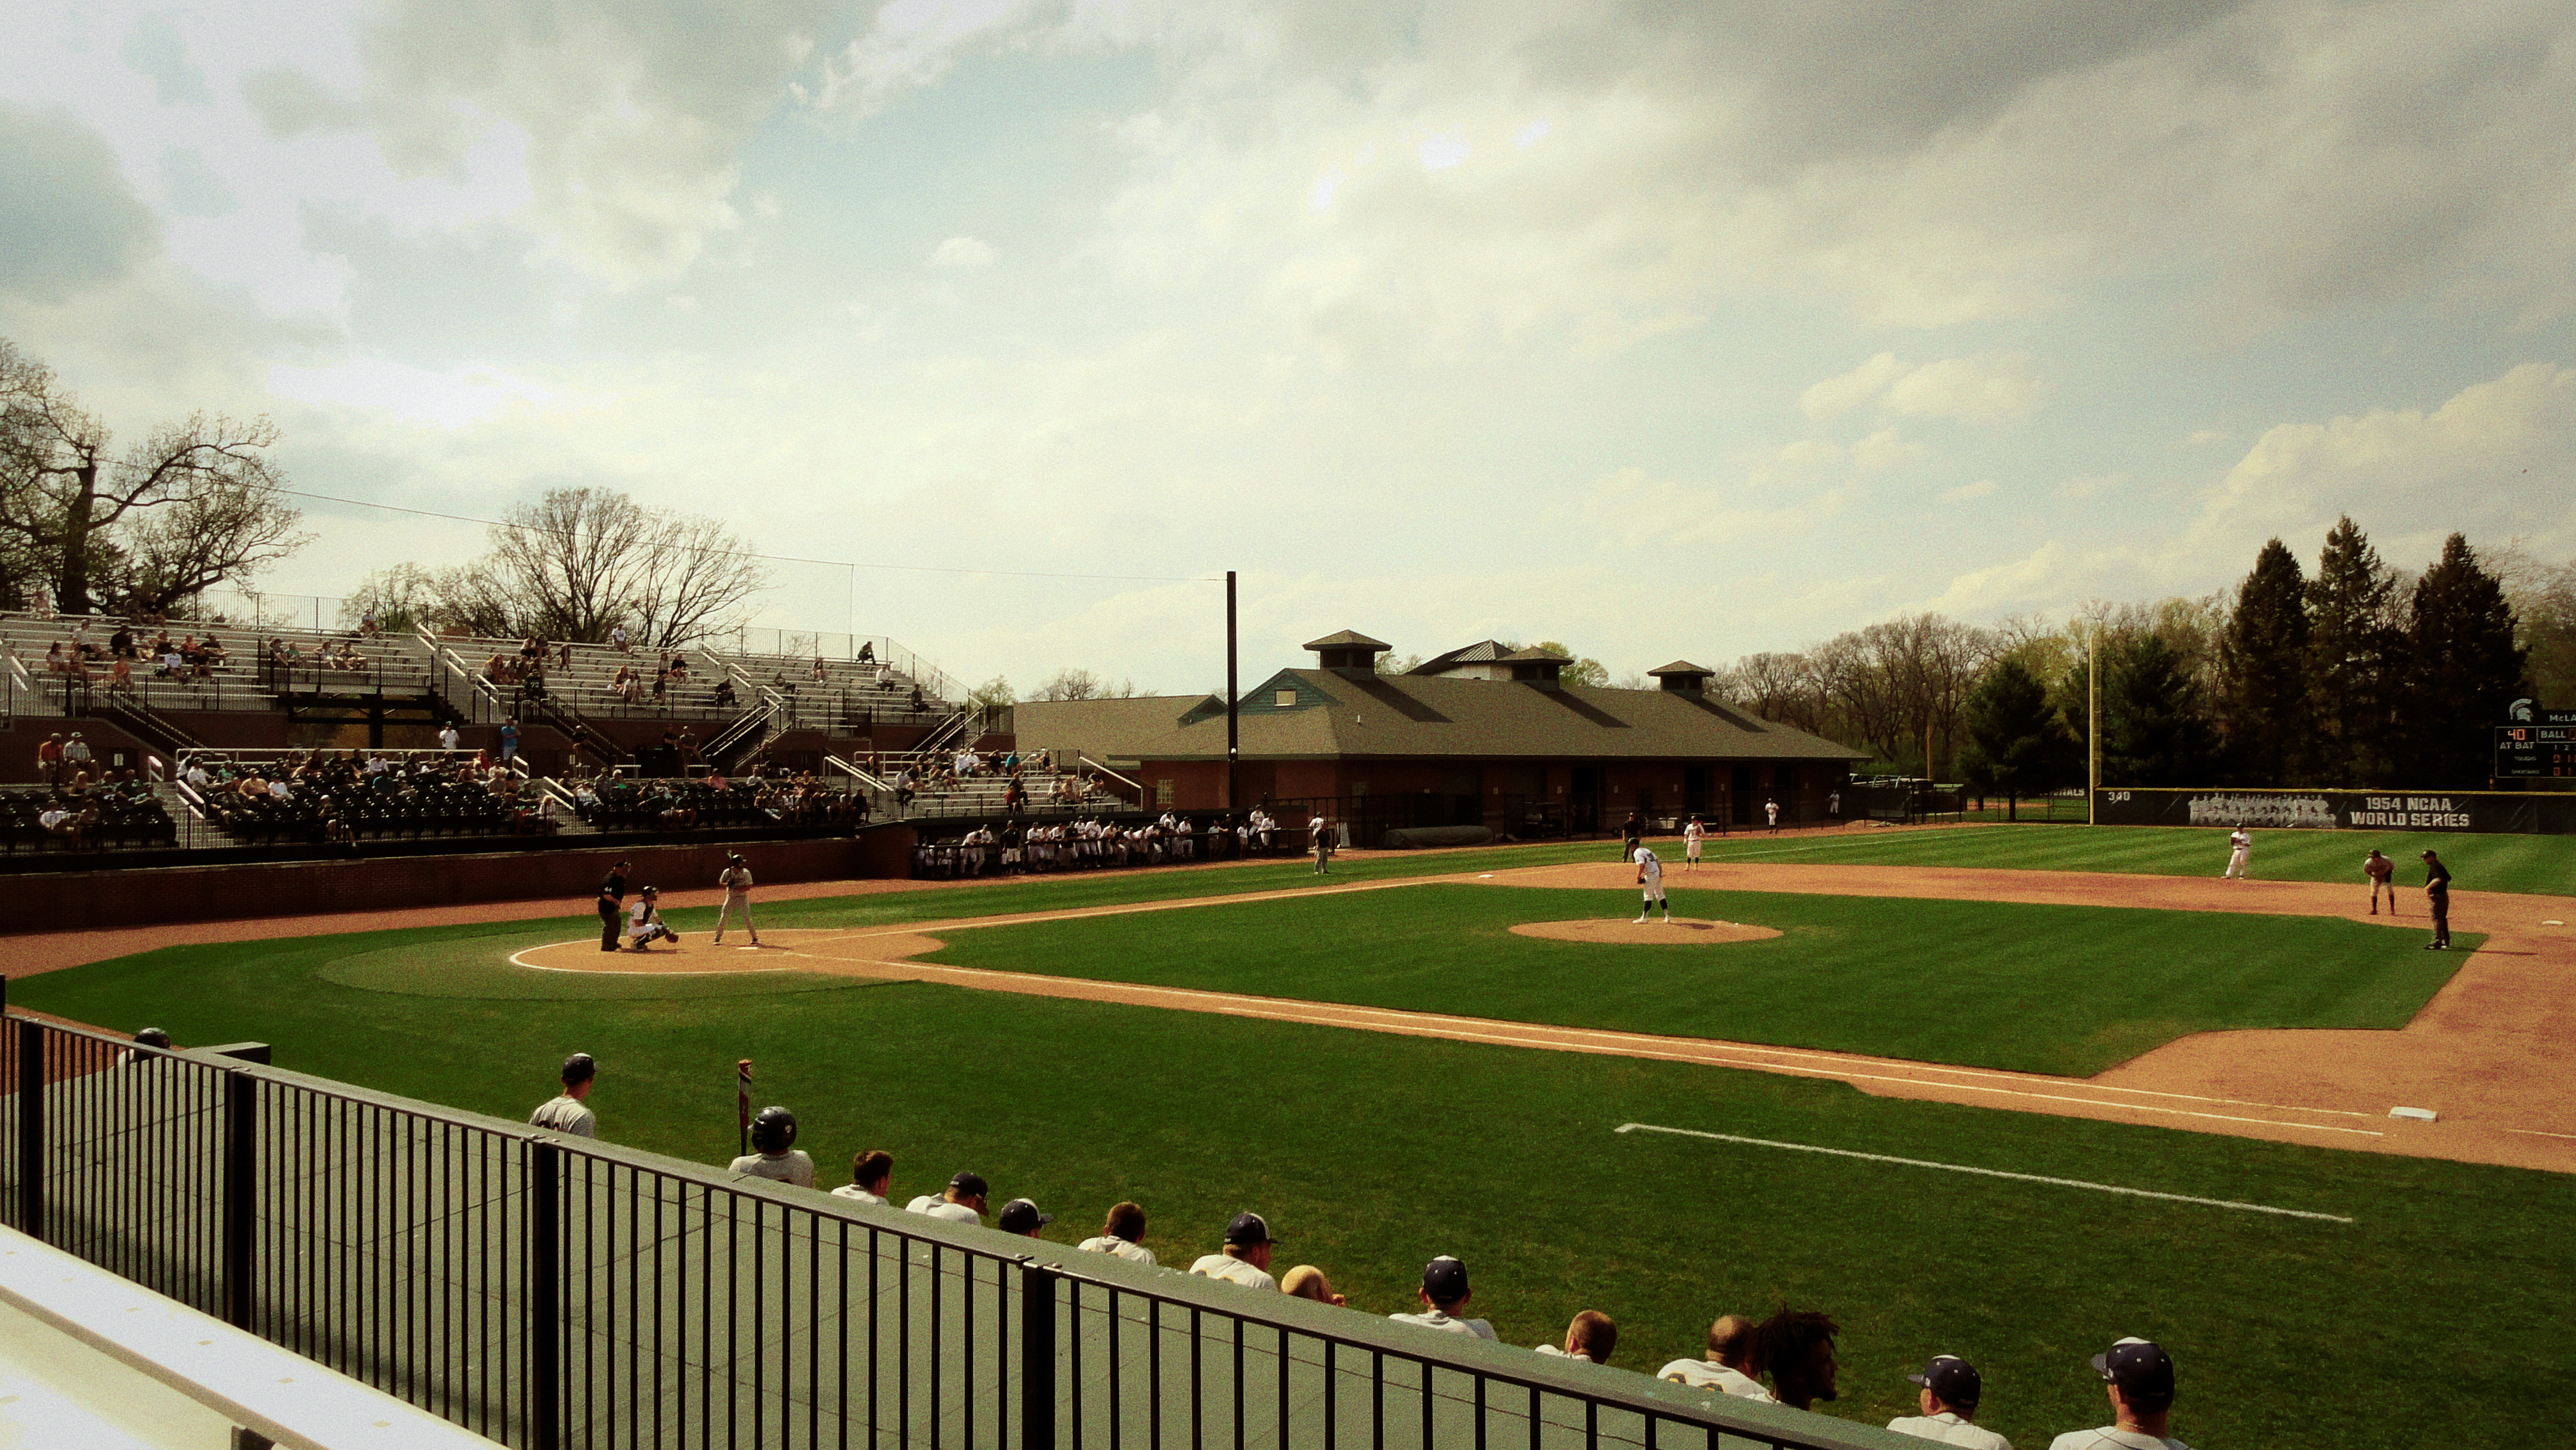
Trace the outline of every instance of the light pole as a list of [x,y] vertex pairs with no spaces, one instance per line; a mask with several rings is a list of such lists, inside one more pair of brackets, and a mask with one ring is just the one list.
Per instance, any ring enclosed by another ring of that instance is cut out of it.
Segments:
[[1226,574],[1226,694],[1228,751],[1226,763],[1225,807],[1230,812],[1239,808],[1236,779],[1239,741],[1237,658],[1237,572],[1229,569]]
[[2098,824],[2099,767],[2098,645],[2100,628],[2098,619],[2093,622],[2088,643],[2088,711],[2087,716],[2088,738],[2088,825]]

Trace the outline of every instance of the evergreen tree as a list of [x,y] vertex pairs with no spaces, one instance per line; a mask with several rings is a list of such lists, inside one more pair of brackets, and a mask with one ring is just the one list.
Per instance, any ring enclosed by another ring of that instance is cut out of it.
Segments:
[[2232,770],[2245,784],[2276,787],[2294,784],[2311,724],[2308,688],[2310,633],[2305,581],[2298,560],[2276,537],[2262,546],[2252,571],[2242,583],[2219,647],[2223,724]]
[[2307,585],[2309,632],[2310,757],[2304,774],[2313,785],[2357,787],[2390,782],[2396,666],[2404,643],[2393,616],[2394,581],[2362,531],[2345,515],[2328,534],[2317,574]]
[[2462,534],[2447,538],[2440,560],[2416,583],[2408,605],[2406,688],[2399,707],[2403,770],[2399,785],[2456,790],[2483,788],[2493,770],[2493,727],[2504,722],[2508,704],[2525,693],[2526,651],[2516,644],[2516,620],[2499,580],[2484,570]]
[[2187,668],[2187,662],[2158,634],[2142,633],[2105,652],[2101,726],[2104,786],[2183,787],[2209,784],[2219,742],[2204,689]]
[[1965,702],[1964,722],[1968,739],[1960,761],[1965,779],[1982,791],[1990,790],[2007,796],[2009,816],[2016,818],[2018,797],[2054,790],[2078,772],[2076,743],[2063,726],[2044,686],[2019,660],[2006,658],[1990,670]]

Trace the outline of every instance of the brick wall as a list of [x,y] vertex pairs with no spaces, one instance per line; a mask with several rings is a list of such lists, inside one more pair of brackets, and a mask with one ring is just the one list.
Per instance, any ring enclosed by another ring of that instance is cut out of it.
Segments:
[[671,889],[712,887],[728,850],[742,851],[764,884],[908,877],[912,832],[900,826],[865,830],[857,838],[726,844],[697,844],[267,864],[157,868],[7,877],[14,929],[23,932],[258,918],[499,901],[560,899],[568,915],[588,912],[599,881],[621,856],[634,862],[630,883]]

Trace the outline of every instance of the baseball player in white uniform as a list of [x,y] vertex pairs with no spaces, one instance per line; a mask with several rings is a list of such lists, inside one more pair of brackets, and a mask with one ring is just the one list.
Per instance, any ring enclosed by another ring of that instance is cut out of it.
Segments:
[[1635,849],[1633,857],[1638,869],[1637,879],[1642,895],[1640,914],[1634,924],[1646,923],[1650,910],[1661,906],[1664,922],[1669,924],[1672,918],[1662,883],[1662,868],[1660,860],[1650,848],[1641,845]]
[[2222,879],[2250,879],[2248,864],[2251,841],[2250,833],[2245,824],[2240,823],[2229,837],[2230,857]]
[[585,1101],[595,1080],[596,1068],[594,1059],[588,1053],[574,1053],[565,1060],[560,1071],[561,1093],[538,1107],[529,1118],[530,1125],[565,1134],[593,1138],[597,1136],[596,1116]]
[[1700,862],[1705,830],[1699,817],[1693,816],[1685,827],[1683,833],[1687,867],[1695,867]]
[[1330,851],[1330,841],[1327,819],[1319,812],[1310,821],[1310,841],[1314,859],[1313,870],[1315,874],[1328,874],[1328,859]]
[[712,939],[714,944],[721,945],[726,925],[738,909],[744,928],[749,932],[752,948],[760,945],[750,909],[750,895],[754,879],[740,854],[730,854],[727,867],[719,874],[718,883],[724,893],[718,922]]
[[1079,1251],[1105,1253],[1147,1266],[1156,1266],[1157,1262],[1152,1252],[1141,1246],[1140,1240],[1144,1237],[1146,1221],[1142,1207],[1130,1201],[1124,1201],[1110,1208],[1101,1234],[1083,1241],[1077,1247]]
[[644,953],[656,939],[670,940],[676,946],[680,939],[658,917],[658,888],[647,886],[629,909],[626,936],[631,950]]

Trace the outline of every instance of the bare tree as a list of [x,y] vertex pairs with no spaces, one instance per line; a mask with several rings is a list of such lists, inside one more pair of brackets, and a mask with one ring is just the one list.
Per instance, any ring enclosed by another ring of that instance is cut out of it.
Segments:
[[[269,454],[281,435],[266,417],[246,421],[200,412],[152,431],[141,444],[119,451],[105,422],[79,406],[47,368],[0,339],[0,532],[10,539],[9,557],[51,592],[58,612],[92,614],[103,593],[124,593],[144,608],[165,609],[218,583],[240,580],[300,548],[307,538],[294,531],[301,515],[278,494],[285,481]],[[31,597],[35,587],[22,578],[9,592]]]
[[1029,698],[1035,701],[1078,701],[1104,697],[1106,693],[1102,679],[1087,669],[1076,667],[1065,667],[1036,687]]
[[552,489],[538,503],[513,505],[490,530],[492,550],[484,559],[433,576],[440,623],[479,634],[602,642],[619,623],[631,624],[639,645],[673,649],[739,628],[741,610],[770,583],[766,565],[716,519],[645,507],[624,494],[595,488]]

